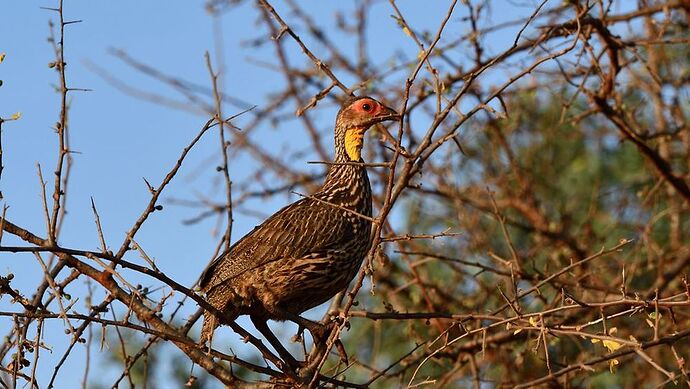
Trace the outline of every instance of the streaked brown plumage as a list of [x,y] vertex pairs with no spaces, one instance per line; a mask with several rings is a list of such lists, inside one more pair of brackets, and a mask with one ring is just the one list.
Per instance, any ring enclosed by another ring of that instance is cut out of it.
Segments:
[[[395,120],[399,117],[395,111],[369,97],[349,98],[338,113],[335,126],[335,164],[330,166],[324,186],[310,198],[304,198],[280,210],[237,242],[226,252],[210,263],[202,275],[200,285],[209,303],[233,319],[240,315],[249,314],[257,328],[273,343],[277,341],[266,325],[266,320],[292,320],[305,327],[318,339],[319,325],[298,316],[303,312],[325,302],[347,286],[354,276],[371,244],[371,221],[356,214],[371,216],[372,212],[370,184],[365,167],[348,162],[362,162],[360,155],[364,132],[373,124],[388,120]],[[209,340],[220,319],[206,311],[202,331],[202,342]],[[288,357],[282,346],[273,344],[282,357]]]

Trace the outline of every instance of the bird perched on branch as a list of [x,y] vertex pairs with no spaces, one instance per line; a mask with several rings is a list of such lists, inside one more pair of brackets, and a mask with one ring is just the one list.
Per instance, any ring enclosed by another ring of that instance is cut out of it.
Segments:
[[217,317],[210,312],[205,312],[200,343],[210,341],[214,330],[217,326],[244,314],[250,315],[252,322],[289,364],[297,364],[296,360],[287,352],[267,326],[267,319],[292,321],[309,330],[316,342],[324,342],[330,328],[298,316],[303,312],[324,303],[347,286],[354,277],[371,245],[371,189],[366,169],[361,158],[364,134],[370,126],[383,121],[399,120],[400,116],[392,109],[370,97],[348,98],[337,115],[334,132],[335,160],[330,166],[325,182],[319,191],[280,210],[239,240],[227,251],[210,263],[201,276],[200,286],[209,304],[225,314],[223,318]]

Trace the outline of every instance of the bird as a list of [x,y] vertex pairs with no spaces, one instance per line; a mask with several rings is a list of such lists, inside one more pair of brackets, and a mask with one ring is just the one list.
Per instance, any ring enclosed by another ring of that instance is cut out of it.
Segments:
[[210,343],[216,327],[242,315],[249,315],[252,322],[289,365],[299,364],[269,329],[267,320],[292,321],[310,332],[315,342],[323,342],[330,331],[325,325],[300,317],[301,313],[322,304],[346,288],[357,273],[372,243],[372,199],[370,182],[361,154],[365,132],[375,123],[400,120],[400,114],[372,97],[347,97],[336,117],[334,135],[335,159],[329,166],[325,181],[318,191],[279,210],[209,263],[200,277],[199,287],[210,305],[225,315],[217,318],[211,311],[205,311],[200,343]]

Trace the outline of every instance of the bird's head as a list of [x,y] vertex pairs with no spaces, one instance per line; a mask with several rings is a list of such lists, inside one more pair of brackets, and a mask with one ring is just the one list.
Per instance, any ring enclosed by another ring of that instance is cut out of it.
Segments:
[[363,137],[365,132],[373,125],[380,122],[387,121],[399,120],[400,116],[396,111],[388,107],[376,100],[370,97],[357,97],[349,99],[344,103],[337,116],[335,137],[337,153],[343,153],[352,161],[359,161],[363,144]]

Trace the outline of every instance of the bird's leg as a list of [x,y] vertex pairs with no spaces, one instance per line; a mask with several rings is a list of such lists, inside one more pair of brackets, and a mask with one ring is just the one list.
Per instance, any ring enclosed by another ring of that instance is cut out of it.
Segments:
[[325,343],[326,339],[325,338],[330,331],[325,331],[331,329],[323,325],[305,318],[276,306],[266,307],[266,309],[275,317],[281,317],[291,321],[308,330],[312,335],[312,336]]
[[[284,317],[307,329],[313,337],[315,343],[323,345],[327,344],[328,337],[337,323],[333,321],[325,325],[320,323],[309,320],[298,315],[282,309],[278,307],[274,306],[270,308],[273,315]],[[347,364],[348,358],[343,345],[340,339],[336,339],[334,343],[342,361]]]
[[283,360],[287,363],[289,367],[295,370],[302,367],[303,363],[296,360],[284,347],[281,343],[273,333],[268,326],[266,320],[259,317],[254,316],[250,316],[252,322],[258,331],[262,333],[268,341],[273,347]]

